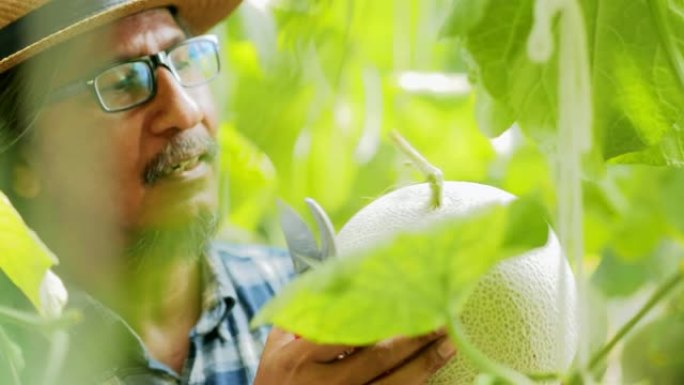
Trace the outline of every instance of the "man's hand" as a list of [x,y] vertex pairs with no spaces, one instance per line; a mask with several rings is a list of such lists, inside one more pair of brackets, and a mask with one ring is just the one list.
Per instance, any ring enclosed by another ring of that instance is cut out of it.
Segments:
[[399,337],[383,341],[375,345],[360,348],[338,345],[317,345],[302,339],[297,339],[290,333],[274,328],[267,341],[256,377],[253,385],[415,385],[424,384],[426,380],[447,362],[456,353],[453,346],[444,332],[437,332],[424,336],[411,338]]

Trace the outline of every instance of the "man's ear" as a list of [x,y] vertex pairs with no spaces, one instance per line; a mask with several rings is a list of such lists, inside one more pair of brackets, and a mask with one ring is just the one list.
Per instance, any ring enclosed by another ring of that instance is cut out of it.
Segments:
[[41,193],[41,183],[38,174],[28,160],[27,154],[23,150],[19,150],[12,167],[11,183],[14,193],[18,196],[24,199],[30,199],[35,198]]

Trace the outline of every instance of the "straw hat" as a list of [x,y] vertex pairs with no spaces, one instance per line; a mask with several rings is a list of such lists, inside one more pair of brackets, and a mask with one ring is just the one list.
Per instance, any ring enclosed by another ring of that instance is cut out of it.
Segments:
[[126,16],[148,9],[162,7],[174,7],[193,33],[203,33],[224,18],[239,4],[241,0],[0,0],[0,73],[44,50],[71,37]]

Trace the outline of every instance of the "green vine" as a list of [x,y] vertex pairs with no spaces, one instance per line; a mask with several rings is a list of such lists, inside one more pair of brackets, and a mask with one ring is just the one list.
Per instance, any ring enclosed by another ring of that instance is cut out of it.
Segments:
[[10,372],[10,377],[13,385],[20,385],[21,383],[18,366],[23,365],[23,359],[20,351],[17,351],[18,347],[14,344],[4,329],[0,325],[0,357],[4,357]]
[[20,311],[10,308],[0,306],[0,323],[7,323],[17,325],[21,327],[32,328],[39,328],[49,331],[66,328],[80,321],[81,316],[79,312],[74,310],[65,312],[58,318],[45,318],[35,314]]

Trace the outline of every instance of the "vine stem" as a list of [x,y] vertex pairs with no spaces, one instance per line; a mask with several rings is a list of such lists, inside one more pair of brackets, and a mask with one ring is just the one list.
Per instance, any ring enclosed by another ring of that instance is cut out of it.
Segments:
[[14,347],[12,342],[10,338],[2,327],[0,325],[0,357],[4,357],[9,368],[11,378],[12,382],[12,385],[21,385],[21,381],[17,366],[18,366],[17,360],[22,358],[16,357],[16,352],[14,352]]
[[589,371],[593,371],[607,356],[608,354],[620,340],[624,338],[628,332],[632,330],[639,321],[656,305],[661,301],[676,287],[684,280],[684,271],[680,271],[672,277],[663,283],[652,295],[640,310],[628,321],[621,327],[615,335],[603,348],[596,352],[590,361],[589,366]]
[[35,328],[45,328],[52,330],[67,327],[80,321],[82,315],[77,311],[68,311],[66,312],[58,318],[46,318],[29,313],[20,311],[2,306],[0,306],[0,323],[4,322],[14,324],[22,327]]
[[[558,52],[558,145],[561,149],[558,153],[558,224],[559,236],[567,258],[574,264],[577,289],[577,297],[576,302],[577,316],[575,320],[578,333],[576,362],[580,369],[586,368],[589,354],[588,327],[588,299],[586,277],[583,263],[584,253],[582,171],[582,157],[592,147],[592,107],[591,78],[585,25],[581,7],[577,0],[558,0],[560,15],[560,34]],[[558,292],[558,298],[561,308],[558,325],[570,318],[566,308],[564,292],[571,289],[561,280]],[[558,346],[555,353],[558,360],[562,357],[562,347],[570,342],[560,326],[557,330],[558,336]],[[568,267],[564,264],[559,265],[559,277],[564,277]],[[586,373],[582,371],[582,377],[586,379]]]
[[464,332],[461,324],[455,316],[448,315],[449,322],[447,324],[448,333],[451,339],[456,345],[460,352],[472,361],[481,371],[489,373],[511,384],[518,385],[534,385],[536,383],[521,373],[500,364],[492,360],[469,341]]
[[51,341],[47,359],[47,365],[43,374],[43,384],[48,385],[53,384],[55,379],[59,376],[66,358],[70,339],[66,331],[62,330],[58,330],[53,332],[50,339]]
[[390,133],[391,140],[393,140],[398,149],[408,156],[412,163],[428,180],[432,192],[431,201],[431,206],[438,209],[441,205],[443,200],[443,174],[441,170],[433,165],[404,138],[395,130]]
[[33,327],[43,327],[48,322],[44,319],[39,316],[9,308],[0,306],[0,321],[3,321],[19,325],[23,325]]

